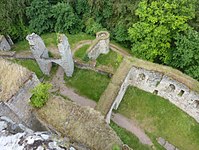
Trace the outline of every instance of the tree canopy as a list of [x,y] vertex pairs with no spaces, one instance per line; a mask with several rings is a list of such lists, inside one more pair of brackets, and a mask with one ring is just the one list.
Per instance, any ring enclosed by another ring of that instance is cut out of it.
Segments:
[[195,13],[194,5],[194,1],[190,0],[170,0],[164,1],[166,0],[153,1],[151,2],[147,0],[143,0],[139,4],[135,14],[139,16],[139,21],[134,24],[128,31],[129,32],[130,40],[133,42],[132,49],[133,54],[144,59],[152,61],[161,63],[165,63],[170,60],[172,52],[172,48],[174,40],[173,40],[176,34],[185,31],[190,28],[187,22],[194,17]]

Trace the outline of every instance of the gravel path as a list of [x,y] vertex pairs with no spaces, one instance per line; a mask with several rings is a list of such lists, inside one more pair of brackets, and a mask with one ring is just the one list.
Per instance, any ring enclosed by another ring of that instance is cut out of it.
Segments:
[[66,86],[65,87],[64,81],[65,83],[64,78],[64,72],[63,68],[59,66],[55,76],[53,77],[52,81],[53,87],[54,89],[58,89],[61,95],[65,96],[71,100],[82,106],[89,106],[93,108],[96,106],[96,102],[85,97],[81,96],[80,96],[76,93],[75,93],[74,89],[70,88]]
[[148,137],[142,129],[138,127],[136,123],[134,121],[127,118],[122,115],[117,113],[118,114],[113,114],[112,112],[112,118],[111,118],[113,122],[114,122],[119,126],[123,128],[124,128],[132,133],[136,136],[137,136],[141,143],[144,144],[152,146],[153,144],[149,137]]

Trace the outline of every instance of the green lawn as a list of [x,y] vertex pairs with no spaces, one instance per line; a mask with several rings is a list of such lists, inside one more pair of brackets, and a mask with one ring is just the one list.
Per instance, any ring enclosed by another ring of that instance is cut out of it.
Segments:
[[176,146],[181,150],[195,150],[199,149],[199,124],[193,119],[174,105],[169,102],[169,101],[157,96],[134,87],[129,87],[119,107],[118,112],[129,118],[136,119],[140,125],[153,140],[158,137],[162,137],[167,140],[171,143]]
[[110,50],[108,54],[101,54],[97,59],[97,66],[104,65],[110,67],[112,67],[116,72],[116,69],[120,66],[118,65],[122,62],[123,58],[122,55],[119,54],[111,50]]
[[44,76],[38,65],[36,61],[32,60],[14,60],[14,62],[19,64],[25,67],[31,71],[35,72],[35,74],[36,74],[38,78],[40,78]]
[[28,41],[24,40],[22,41],[20,41],[16,43],[12,46],[12,51],[16,51],[17,52],[29,50],[29,46]]
[[82,60],[85,60],[87,56],[86,52],[90,45],[85,45],[79,49],[75,52],[74,56]]
[[110,125],[120,138],[123,142],[124,144],[128,144],[127,145],[135,150],[151,150],[153,149],[149,147],[146,145],[142,145],[144,144],[140,143],[139,139],[134,135],[125,129],[122,128],[117,125],[113,122],[111,122]]
[[98,101],[102,93],[103,93],[107,86],[110,80],[106,75],[102,75],[93,71],[89,70],[84,70],[76,68],[75,69],[75,70],[72,78],[65,77],[66,85],[73,87],[76,91],[77,92],[81,95],[85,96],[93,100]]

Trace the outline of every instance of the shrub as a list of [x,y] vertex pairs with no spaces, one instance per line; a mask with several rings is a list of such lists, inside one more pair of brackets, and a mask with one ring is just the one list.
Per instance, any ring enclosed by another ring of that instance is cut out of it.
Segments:
[[47,83],[41,83],[35,87],[31,92],[33,94],[30,100],[31,105],[37,108],[40,108],[45,105],[49,97],[49,90],[52,86],[51,84]]
[[56,21],[55,26],[55,31],[58,32],[64,33],[66,32],[73,33],[71,34],[81,31],[81,21],[76,14],[75,14],[73,9],[69,4],[65,3],[59,3],[54,6],[53,7],[53,17],[54,17]]
[[51,10],[52,8],[48,0],[42,0],[44,1],[37,0],[33,0],[31,3],[30,7],[27,7],[27,9],[26,13],[29,19],[30,19],[29,24],[30,24],[29,26],[32,31],[37,33],[38,34],[44,33],[48,31],[49,32],[53,29],[54,23],[54,21],[52,17],[52,14]]

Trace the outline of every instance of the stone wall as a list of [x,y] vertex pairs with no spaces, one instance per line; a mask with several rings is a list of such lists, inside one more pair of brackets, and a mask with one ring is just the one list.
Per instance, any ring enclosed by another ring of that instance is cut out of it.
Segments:
[[101,54],[107,54],[109,51],[109,44],[110,40],[109,42],[110,38],[109,40],[110,34],[106,31],[99,31],[101,32],[97,32],[96,35],[96,39],[94,40],[93,41],[87,52],[88,52],[88,56],[89,58],[94,60],[98,58],[97,57]]
[[26,38],[28,41],[32,52],[34,57],[39,65],[40,68],[44,74],[49,75],[51,70],[52,62],[53,62],[61,66],[64,70],[67,76],[71,77],[73,73],[74,69],[74,64],[70,47],[67,37],[63,34],[60,34],[58,40],[59,42],[58,47],[61,58],[59,59],[49,58],[48,51],[41,37],[34,33],[31,34],[26,37]]
[[0,51],[9,51],[11,48],[12,43],[13,43],[11,39],[9,37],[8,35],[9,40],[8,38],[8,41],[4,35],[0,35]]
[[34,117],[32,105],[31,107],[29,103],[31,96],[32,96],[31,91],[34,87],[40,83],[40,82],[35,74],[33,73],[30,77],[18,91],[13,97],[6,102],[5,103],[18,117],[21,121],[29,127],[34,130],[39,130],[40,127],[42,131],[44,129],[45,129],[35,117]]
[[186,85],[179,82],[171,77],[159,72],[145,69],[133,66],[126,77],[126,78],[121,86],[117,96],[110,110],[108,115],[106,116],[106,120],[109,121],[111,116],[112,109],[117,109],[125,93],[128,86],[134,86],[145,91],[156,94],[168,100],[175,105],[195,119],[198,123],[199,121],[199,94],[186,86]]

